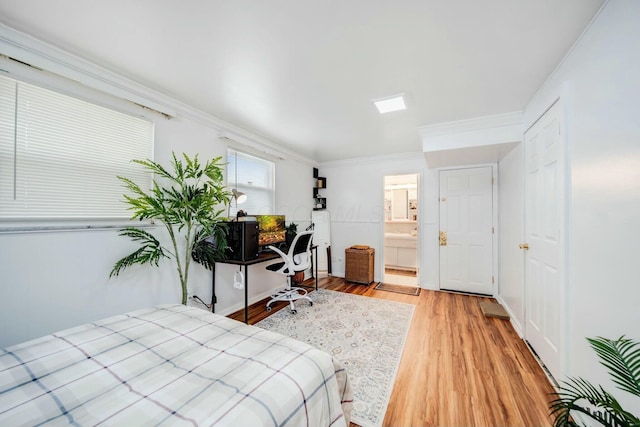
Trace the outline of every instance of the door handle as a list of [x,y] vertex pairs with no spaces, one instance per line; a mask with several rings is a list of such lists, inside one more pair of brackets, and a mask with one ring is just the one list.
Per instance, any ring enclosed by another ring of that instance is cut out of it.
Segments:
[[529,250],[529,245],[526,243],[521,243],[520,245],[519,243],[519,248],[522,249]]
[[447,246],[447,232],[445,231],[440,231],[439,234],[439,242],[440,246]]

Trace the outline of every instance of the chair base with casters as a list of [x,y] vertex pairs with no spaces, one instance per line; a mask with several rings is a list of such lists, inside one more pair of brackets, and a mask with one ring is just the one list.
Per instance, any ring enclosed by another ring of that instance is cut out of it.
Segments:
[[271,300],[267,303],[266,307],[267,311],[271,311],[271,304],[282,301],[289,302],[290,310],[292,314],[296,314],[298,312],[295,308],[294,301],[302,299],[309,301],[309,305],[313,307],[313,302],[307,294],[307,290],[299,287],[291,287],[289,283],[285,288],[271,295]]
[[311,242],[314,231],[306,231],[297,234],[294,239],[287,254],[273,246],[268,247],[281,257],[282,261],[265,267],[269,270],[286,276],[287,283],[284,289],[279,290],[271,296],[271,300],[266,305],[267,311],[271,311],[271,305],[276,302],[282,301],[290,303],[289,304],[292,315],[297,313],[294,302],[301,299],[306,299],[311,307],[314,303],[307,294],[307,290],[300,287],[296,287],[292,286],[292,279],[295,274],[311,267]]

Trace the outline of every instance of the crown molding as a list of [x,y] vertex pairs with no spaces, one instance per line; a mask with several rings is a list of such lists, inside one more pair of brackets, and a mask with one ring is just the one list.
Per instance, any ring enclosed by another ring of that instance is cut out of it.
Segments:
[[359,165],[375,164],[379,164],[390,161],[399,161],[414,160],[417,158],[423,159],[423,153],[418,151],[419,152],[409,152],[385,155],[344,159],[332,161],[320,162],[318,167],[325,168]]
[[308,158],[267,139],[195,108],[185,103],[69,52],[0,23],[0,53],[34,68],[43,70],[77,82],[87,87],[156,111],[168,117],[183,117],[216,130],[231,139],[250,146],[260,151],[270,153],[280,158],[285,158],[313,165],[318,161]]
[[431,125],[422,126],[418,128],[420,134],[424,137],[433,137],[443,135],[453,134],[466,132],[517,125],[522,123],[523,115],[522,111],[513,112],[456,121],[442,123]]
[[438,124],[420,127],[419,131],[422,136],[423,152],[431,152],[508,143],[521,141],[523,133],[523,112],[514,112]]
[[158,92],[73,54],[4,25],[0,23],[0,53],[31,66],[50,72],[80,83],[88,87],[113,95],[158,111],[168,116],[174,117],[178,114],[175,109],[171,107],[172,99]]

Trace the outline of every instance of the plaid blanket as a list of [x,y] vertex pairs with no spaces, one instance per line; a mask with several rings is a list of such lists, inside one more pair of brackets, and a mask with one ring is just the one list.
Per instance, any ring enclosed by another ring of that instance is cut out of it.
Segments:
[[345,369],[328,354],[296,340],[192,307],[173,305],[139,310],[70,329],[21,344],[0,351],[0,425],[10,426],[51,424],[141,426],[152,425],[281,426],[347,426],[349,422],[352,395]]

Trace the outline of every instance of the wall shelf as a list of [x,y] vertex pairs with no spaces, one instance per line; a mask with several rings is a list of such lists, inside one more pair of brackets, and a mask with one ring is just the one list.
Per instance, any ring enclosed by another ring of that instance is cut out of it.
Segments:
[[326,188],[326,177],[320,177],[319,173],[317,168],[313,168],[313,176],[316,180],[316,184],[313,190],[313,197],[314,199],[313,210],[321,210],[326,209],[326,198],[319,193],[319,191]]

